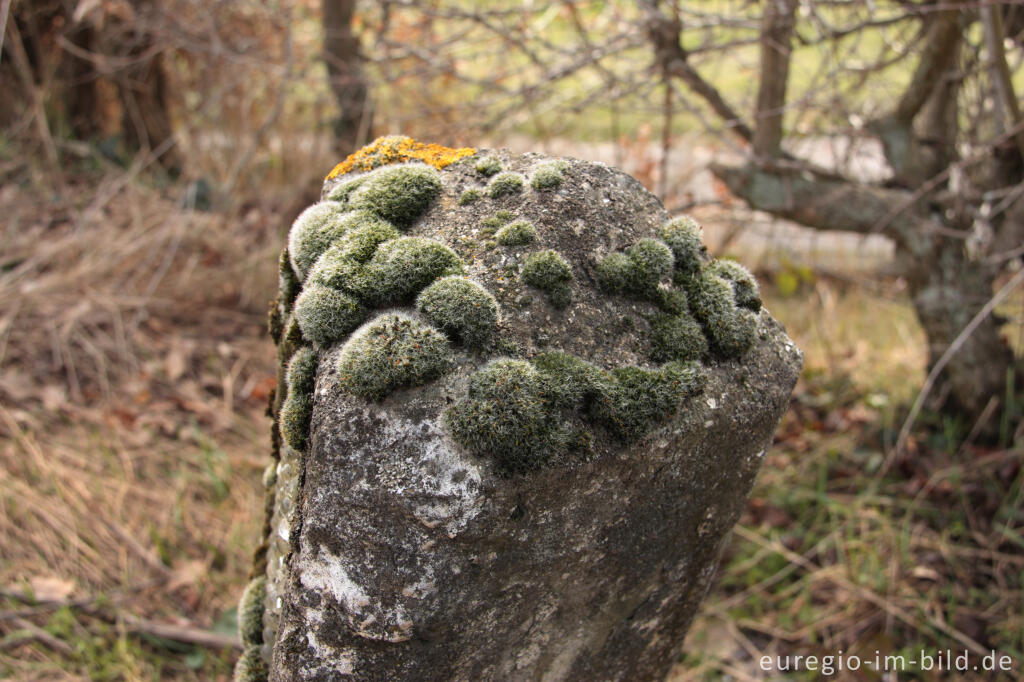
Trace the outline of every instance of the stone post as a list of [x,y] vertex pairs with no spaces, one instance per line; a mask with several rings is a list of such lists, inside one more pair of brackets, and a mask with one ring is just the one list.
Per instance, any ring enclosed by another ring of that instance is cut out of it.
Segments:
[[708,259],[695,221],[671,219],[658,200],[627,175],[601,164],[483,150],[442,148],[402,138],[383,138],[350,157],[327,178],[322,199],[296,219],[281,261],[281,292],[270,319],[279,351],[280,381],[274,405],[275,458],[266,476],[268,496],[265,536],[240,613],[245,651],[235,671],[238,680],[660,680],[673,663],[745,502],[802,365],[802,355],[761,305],[756,282],[738,263]]

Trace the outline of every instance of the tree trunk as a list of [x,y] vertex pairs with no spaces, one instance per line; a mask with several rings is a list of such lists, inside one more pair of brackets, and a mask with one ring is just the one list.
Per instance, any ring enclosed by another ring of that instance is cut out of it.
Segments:
[[174,148],[170,108],[169,85],[163,62],[163,55],[158,36],[151,27],[157,7],[154,0],[137,0],[133,4],[136,14],[130,25],[119,22],[106,32],[103,41],[106,53],[116,55],[126,61],[126,66],[116,71],[113,76],[122,108],[122,129],[128,149],[160,152],[158,163],[170,172],[178,172],[182,161]]
[[[983,261],[973,261],[968,258],[961,239],[938,239],[931,259],[922,259],[898,248],[898,257],[902,260],[914,309],[928,341],[928,367],[932,368],[961,332],[991,297],[997,270]],[[994,314],[984,320],[956,352],[945,367],[930,397],[930,408],[948,414],[961,414],[969,421],[964,425],[969,429],[983,416],[990,401],[994,398],[1002,403],[1005,395],[1008,375],[1014,371],[1013,352],[999,334],[1003,320]],[[978,425],[983,433],[995,433],[998,423],[991,413],[989,423]]]
[[324,34],[323,48],[328,74],[328,81],[339,107],[339,115],[335,125],[335,145],[338,152],[344,156],[365,144],[370,134],[372,122],[372,108],[369,97],[369,88],[362,66],[362,57],[359,51],[359,40],[353,33],[351,24],[355,7],[355,0],[322,0],[322,18]]

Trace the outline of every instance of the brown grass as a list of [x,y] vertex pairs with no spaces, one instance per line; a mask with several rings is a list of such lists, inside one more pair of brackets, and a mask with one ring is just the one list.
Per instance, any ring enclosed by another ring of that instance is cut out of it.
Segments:
[[[69,183],[57,193],[29,181],[3,185],[6,229],[0,278],[0,439],[0,582],[6,610],[0,613],[0,674],[26,680],[74,673],[95,679],[217,674],[230,665],[231,652],[190,672],[180,652],[165,659],[136,650],[124,613],[207,629],[234,603],[262,522],[260,474],[267,462],[268,423],[262,413],[274,378],[274,355],[264,331],[265,310],[276,284],[275,262],[290,208],[252,205],[243,212],[204,213],[118,172]],[[24,619],[71,642],[69,652],[55,652],[36,637],[10,638],[26,630],[4,617],[26,611]],[[87,603],[63,623],[49,601]],[[100,661],[85,640],[99,636],[115,653]]]

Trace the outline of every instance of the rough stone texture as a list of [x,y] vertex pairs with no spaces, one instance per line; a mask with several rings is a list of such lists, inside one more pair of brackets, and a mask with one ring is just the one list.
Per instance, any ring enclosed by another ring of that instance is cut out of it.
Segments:
[[[264,633],[271,680],[526,680],[659,680],[675,660],[688,627],[708,587],[728,533],[739,516],[800,369],[803,357],[765,309],[758,314],[755,344],[738,360],[705,359],[706,386],[638,441],[623,446],[596,425],[590,450],[563,455],[539,469],[511,476],[452,441],[444,422],[445,409],[466,395],[470,375],[495,357],[531,358],[539,352],[561,349],[603,367],[658,367],[650,360],[649,323],[658,311],[653,303],[604,294],[597,286],[596,265],[606,256],[656,234],[669,218],[660,203],[632,178],[605,166],[569,160],[561,186],[458,204],[464,190],[486,187],[488,179],[474,168],[480,157],[498,158],[504,170],[529,176],[547,157],[484,151],[442,169],[443,192],[405,234],[435,238],[455,250],[466,263],[466,275],[492,292],[501,307],[500,348],[484,354],[457,347],[454,370],[425,385],[393,392],[380,402],[369,402],[339,389],[338,359],[344,340],[321,352],[307,453],[281,447],[276,481],[272,478],[265,572],[268,578]],[[559,310],[544,293],[522,283],[517,273],[528,254],[547,249],[558,251],[573,268],[572,304]],[[480,223],[502,209],[536,226],[537,238],[528,248],[499,247]],[[345,175],[326,184],[324,196],[351,176]]]

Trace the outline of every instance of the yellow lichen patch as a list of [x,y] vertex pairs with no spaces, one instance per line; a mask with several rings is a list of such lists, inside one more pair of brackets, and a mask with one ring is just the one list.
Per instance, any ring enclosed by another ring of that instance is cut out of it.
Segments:
[[416,160],[424,162],[439,170],[458,160],[476,153],[475,148],[450,148],[435,144],[425,144],[404,136],[387,136],[379,138],[372,143],[355,152],[332,170],[326,179],[330,180],[352,171],[368,171],[385,165]]

